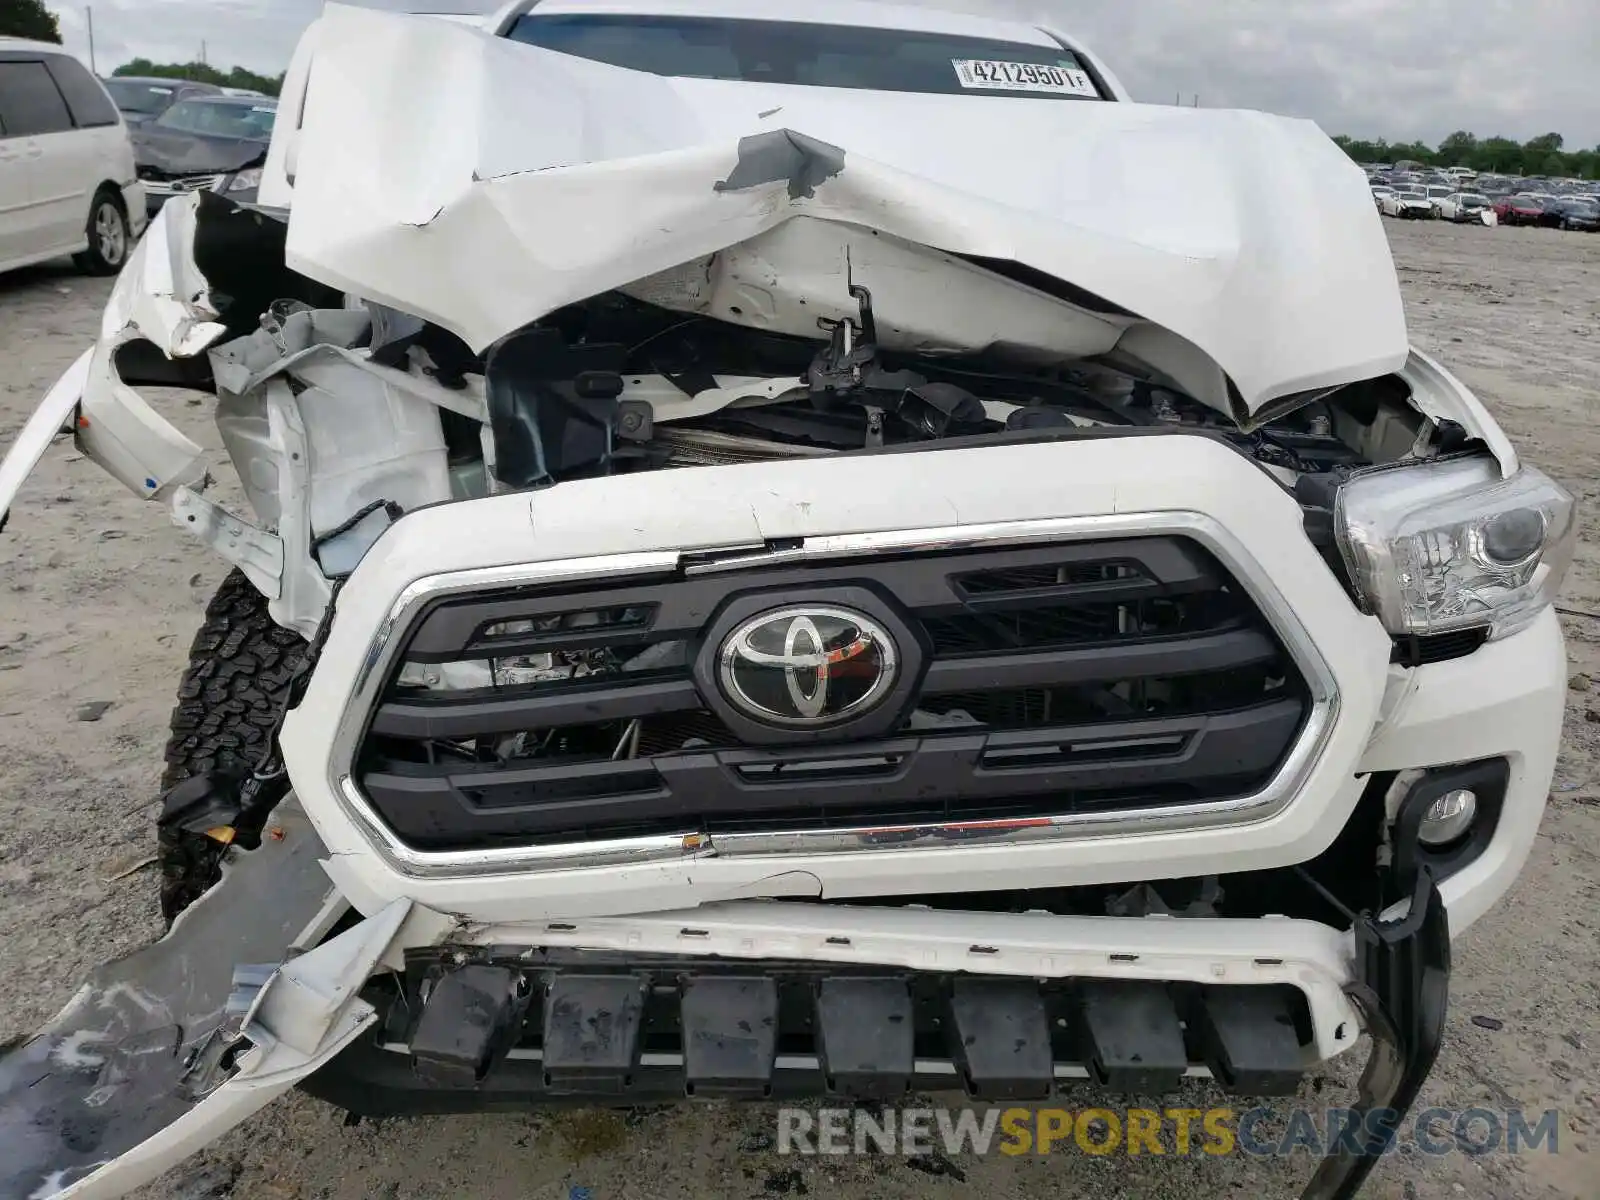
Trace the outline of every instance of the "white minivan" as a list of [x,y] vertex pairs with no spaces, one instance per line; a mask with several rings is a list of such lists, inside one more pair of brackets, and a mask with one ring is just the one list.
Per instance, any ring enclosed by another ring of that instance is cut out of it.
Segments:
[[143,185],[137,180],[132,146],[121,116],[102,84],[83,65],[57,45],[0,37],[0,273],[70,253],[81,269],[97,275],[119,272],[147,220]]

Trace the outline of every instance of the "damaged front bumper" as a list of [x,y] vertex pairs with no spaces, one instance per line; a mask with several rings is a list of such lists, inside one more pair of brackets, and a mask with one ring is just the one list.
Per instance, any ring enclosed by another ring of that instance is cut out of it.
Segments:
[[[400,899],[361,921],[319,884],[321,844],[297,806],[279,812],[275,831],[157,944],[101,970],[50,1027],[0,1060],[0,1199],[115,1198],[154,1178],[298,1084],[353,1111],[388,1114],[517,1108],[532,1104],[823,1095],[890,1100],[911,1090],[961,1090],[978,1100],[1045,1100],[1058,1085],[1086,1079],[1117,1091],[1162,1092],[1195,1075],[1247,1094],[1290,1092],[1305,1069],[1370,1033],[1374,1042],[1359,1105],[1404,1115],[1437,1055],[1448,991],[1449,916],[1430,875],[1420,874],[1405,912],[1386,921],[1362,915],[1349,934],[1306,920],[1164,920],[963,913],[767,902],[719,904],[690,912],[475,930]],[[1378,1122],[1368,1143],[1325,1160],[1303,1195],[1325,1200],[1354,1195],[1388,1144]]]
[[[51,1024],[0,1060],[0,1195],[8,1200],[62,1195],[114,1197],[144,1182],[255,1111],[346,1042],[362,1026],[362,1015],[337,1002],[313,1006],[329,1019],[326,1047],[300,1027],[280,1041],[268,1033],[295,985],[272,984],[279,996],[268,1006],[267,978],[282,959],[318,921],[327,891],[318,861],[323,847],[299,808],[284,808],[278,819],[282,836],[235,864],[208,902],[194,906],[162,941],[98,969]],[[235,1072],[220,1089],[207,1050],[228,1041]],[[249,1041],[238,1040],[247,1025]]]
[[93,1200],[123,1196],[210,1143],[335,1057],[376,1019],[357,992],[395,944],[409,936],[436,937],[449,923],[400,901],[334,935],[348,908],[325,884],[321,843],[298,805],[286,804],[275,815],[272,836],[233,865],[219,886],[185,913],[163,940],[97,970],[52,1023],[0,1059],[0,1199],[41,1200],[56,1196]]

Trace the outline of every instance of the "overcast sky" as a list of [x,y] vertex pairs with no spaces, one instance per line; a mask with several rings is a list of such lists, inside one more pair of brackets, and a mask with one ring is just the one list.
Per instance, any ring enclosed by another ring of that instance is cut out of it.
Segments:
[[[1521,140],[1553,130],[1564,135],[1568,150],[1600,144],[1600,0],[939,0],[942,7],[1044,19],[1083,39],[1112,65],[1140,101],[1166,103],[1198,93],[1202,106],[1256,108],[1315,119],[1330,134],[1435,142],[1457,128]],[[106,72],[134,56],[174,62],[198,58],[204,41],[209,62],[224,68],[237,64],[272,75],[284,68],[300,31],[322,7],[321,0],[94,0],[98,67]],[[46,0],[59,15],[67,46],[88,59],[83,5],[73,0]],[[377,7],[490,10],[495,0],[362,0]]]

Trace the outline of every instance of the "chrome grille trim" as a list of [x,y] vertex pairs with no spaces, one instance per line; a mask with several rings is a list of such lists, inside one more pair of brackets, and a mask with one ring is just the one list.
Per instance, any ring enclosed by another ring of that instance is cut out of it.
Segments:
[[[771,562],[835,560],[892,553],[924,552],[1137,535],[1170,534],[1190,537],[1209,550],[1244,588],[1299,667],[1312,699],[1304,727],[1270,783],[1245,797],[1144,810],[1120,810],[1053,817],[970,821],[938,825],[708,834],[688,829],[679,834],[475,850],[421,851],[402,843],[380,818],[354,781],[354,759],[364,726],[406,631],[426,604],[438,598],[500,587],[593,581],[676,570],[689,551],[634,553],[463,571],[423,577],[404,589],[375,633],[340,718],[328,764],[328,784],[349,817],[390,867],[416,878],[445,878],[580,869],[638,863],[786,854],[897,853],[907,849],[940,849],[1248,825],[1271,819],[1287,808],[1318,762],[1339,717],[1340,697],[1332,669],[1274,584],[1267,569],[1218,521],[1196,511],[1047,519],[807,538],[802,545],[764,556],[757,547],[727,547],[738,556],[713,564],[744,567]],[[890,846],[881,842],[885,834],[898,835]]]
[[170,176],[163,178],[144,178],[147,191],[159,195],[182,195],[194,192],[217,190],[227,176],[226,174],[208,174],[189,176]]

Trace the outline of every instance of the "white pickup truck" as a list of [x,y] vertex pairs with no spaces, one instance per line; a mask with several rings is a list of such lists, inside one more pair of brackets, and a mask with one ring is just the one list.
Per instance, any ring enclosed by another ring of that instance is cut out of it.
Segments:
[[[1246,112],[1140,106],[1078,40],[1043,27],[839,0],[786,8],[753,0],[522,0],[479,26],[330,5],[294,59],[258,207],[206,193],[169,202],[115,287],[99,339],[48,396],[0,466],[0,511],[64,425],[86,455],[236,567],[209,609],[175,708],[160,829],[168,937],[94,975],[68,1012],[0,1061],[0,1197],[120,1196],[297,1085],[360,1114],[781,1095],[892,1099],[913,1089],[1039,1100],[1069,1080],[1149,1095],[1201,1074],[1246,1095],[1280,1091],[1371,1035],[1359,1136],[1321,1162],[1307,1197],[1355,1195],[1434,1063],[1448,997],[1451,943],[1506,892],[1533,844],[1560,741],[1566,655],[1551,603],[1574,548],[1574,499],[1519,456],[1476,396],[1408,341],[1391,255],[1364,176],[1312,123]],[[206,494],[213,464],[139,395],[151,384],[205,391],[253,512],[228,511]]]

